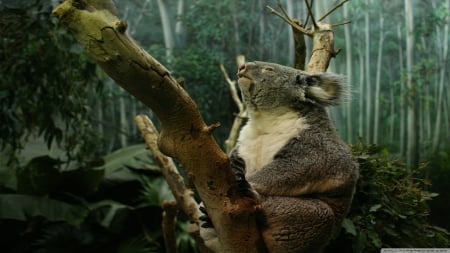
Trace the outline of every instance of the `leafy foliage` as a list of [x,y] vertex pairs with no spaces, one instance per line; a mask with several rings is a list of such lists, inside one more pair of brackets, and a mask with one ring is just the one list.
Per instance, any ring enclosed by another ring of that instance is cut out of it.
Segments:
[[95,135],[88,119],[91,108],[88,94],[97,89],[101,89],[101,83],[97,73],[97,67],[85,54],[81,52],[74,39],[58,27],[51,18],[51,1],[25,1],[14,4],[0,5],[0,35],[1,39],[0,56],[0,113],[0,132],[1,148],[9,147],[13,151],[21,149],[24,141],[31,135],[43,135],[49,148],[54,141],[65,148],[68,157],[76,158],[80,161],[86,161],[96,153]]
[[448,212],[450,209],[450,202],[448,201],[450,198],[450,184],[449,186],[450,178],[450,149],[436,153],[430,158],[430,162],[427,169],[424,173],[423,177],[431,181],[432,185],[430,187],[431,190],[440,194],[430,202],[431,211],[431,221],[434,223],[444,227],[448,230],[450,230],[450,220],[448,217]]
[[[161,228],[161,201],[174,199],[166,184],[143,145],[136,145],[115,152],[103,158],[107,163],[81,167],[70,166],[70,171],[66,163],[46,156],[33,159],[16,174],[7,174],[16,178],[17,185],[5,187],[5,182],[10,182],[10,178],[0,177],[0,231],[3,235],[0,240],[4,252],[37,252],[41,253],[66,252],[159,252],[163,251]],[[177,227],[180,235],[177,242],[184,252],[195,252],[193,239],[188,235],[186,219],[180,218]]]
[[450,243],[449,233],[444,229],[431,225],[428,220],[430,213],[428,202],[438,194],[426,191],[427,184],[425,180],[418,178],[418,171],[410,171],[404,163],[390,158],[385,150],[377,146],[368,146],[360,142],[353,146],[353,151],[360,164],[360,177],[351,210],[348,216],[342,224],[342,229],[334,242],[329,246],[330,252],[378,252],[381,247],[406,248],[412,247],[419,248],[448,247]]

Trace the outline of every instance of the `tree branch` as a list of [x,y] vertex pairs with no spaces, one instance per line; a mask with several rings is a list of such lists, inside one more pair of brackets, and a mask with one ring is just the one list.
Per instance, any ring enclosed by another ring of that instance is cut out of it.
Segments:
[[176,245],[176,229],[175,231],[178,211],[178,206],[176,202],[170,201],[166,201],[162,203],[163,212],[162,223],[162,229],[164,240],[165,248],[167,253],[177,253],[178,251]]
[[[296,68],[303,69],[302,60],[304,63],[303,57],[306,57],[306,50],[299,34],[298,32],[313,38],[313,47],[311,56],[305,70],[308,72],[325,72],[328,68],[331,58],[338,54],[340,50],[336,51],[334,48],[334,40],[333,25],[321,22],[316,22],[316,21],[312,12],[312,2],[305,0],[308,11],[308,19],[311,18],[312,26],[308,28],[306,26],[306,22],[303,26],[300,21],[295,22],[292,18],[288,17],[280,4],[279,5],[285,15],[281,14],[269,6],[266,7],[275,15],[281,18],[291,26],[294,32],[294,37],[296,44]],[[320,21],[325,18],[349,0],[344,0],[335,6],[318,20]]]
[[[239,110],[238,114],[236,114],[233,123],[228,137],[225,143],[226,153],[230,153],[235,146],[238,138],[239,132],[246,118],[247,112],[245,107],[238,95],[237,90],[235,86],[237,81],[230,79],[224,66],[221,63],[220,67],[223,74],[229,86],[230,91],[231,95]],[[237,66],[240,66],[245,63],[245,55],[237,55],[236,60]]]
[[320,18],[319,17],[318,21],[322,21],[323,20],[337,9],[347,2],[349,0],[345,0],[341,2],[336,5]]
[[182,211],[187,215],[190,221],[198,225],[198,205],[195,200],[193,192],[185,186],[184,179],[179,173],[173,161],[170,157],[164,155],[159,149],[157,143],[158,136],[159,134],[151,120],[146,115],[139,115],[135,117],[135,121],[154,159],[160,168],[162,174],[168,183],[169,187]]
[[77,39],[110,77],[134,96],[152,109],[161,121],[162,129],[158,144],[162,152],[177,159],[190,174],[193,182],[201,198],[216,229],[225,252],[258,252],[259,248],[254,245],[261,245],[262,240],[255,220],[256,212],[259,208],[257,200],[240,196],[230,165],[228,157],[221,150],[211,135],[210,129],[204,122],[195,103],[170,74],[166,68],[150,55],[138,46],[126,32],[127,24],[120,20],[107,9],[101,8],[97,9],[95,3],[103,1],[66,0],[57,7],[53,12],[72,32]]

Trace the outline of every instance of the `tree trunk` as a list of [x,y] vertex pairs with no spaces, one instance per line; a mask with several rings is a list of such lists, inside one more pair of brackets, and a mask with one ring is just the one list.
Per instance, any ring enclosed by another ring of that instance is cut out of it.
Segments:
[[119,119],[120,125],[119,123],[120,129],[120,134],[119,138],[120,146],[122,147],[126,147],[127,145],[127,140],[128,126],[129,120],[127,120],[126,115],[127,115],[126,112],[125,99],[124,94],[121,94],[119,98]]
[[414,48],[414,38],[413,15],[413,5],[411,0],[405,0],[405,12],[406,34],[406,75],[407,73],[406,84],[408,89],[407,124],[408,131],[407,134],[407,162],[410,167],[414,169],[418,167],[419,161],[419,157],[418,146],[420,138],[418,128],[418,116],[417,118],[418,98],[417,100],[418,92],[417,88],[414,84],[412,74]]
[[232,13],[233,29],[234,41],[235,55],[239,55],[242,53],[240,43],[241,45],[240,39],[240,35],[239,30],[240,32],[239,25],[237,15],[236,15],[238,11],[237,9],[237,5],[236,0],[233,0],[232,3],[232,7],[233,11]]
[[166,3],[167,0],[157,0],[161,19],[164,37],[165,46],[166,50],[166,56],[168,62],[172,59],[173,50],[175,46],[175,40],[171,22],[171,18]]
[[[346,25],[345,27],[344,25],[345,42],[346,58],[346,70],[347,80],[349,85],[353,85],[352,67],[352,41],[350,31],[350,26]],[[350,96],[350,100],[347,102],[346,107],[346,118],[347,140],[349,143],[353,142],[353,126],[352,121],[353,117],[352,112],[352,100]],[[349,19],[348,9],[347,4],[343,6],[344,15],[344,19],[347,20]]]
[[[295,42],[294,38],[294,34],[292,29],[289,29],[288,32],[288,64],[291,65],[295,65],[295,47],[294,42]],[[294,1],[292,0],[286,0],[286,9],[288,16],[293,17],[294,17]]]
[[381,78],[382,64],[382,57],[383,49],[384,35],[383,26],[384,22],[384,18],[382,14],[380,14],[379,19],[380,28],[379,33],[379,44],[377,62],[376,84],[375,91],[375,101],[374,116],[373,143],[378,144],[379,139],[378,134],[379,136],[379,122],[380,98],[381,100],[380,93]]
[[397,27],[397,31],[399,50],[398,48],[399,54],[399,60],[400,76],[399,80],[400,84],[400,104],[399,108],[400,112],[400,133],[399,131],[400,154],[402,157],[406,157],[406,122],[407,120],[406,115],[406,111],[407,105],[405,97],[406,93],[406,86],[404,80],[404,72],[405,72],[403,64],[403,57],[402,38],[401,27],[399,24]]
[[[435,109],[436,114],[435,127],[433,133],[434,133],[432,147],[432,153],[436,153],[439,147],[440,142],[441,138],[441,130],[443,106],[443,102],[445,79],[445,74],[448,69],[446,63],[447,63],[448,45],[448,40],[449,26],[448,22],[444,22],[443,32],[443,36],[442,40],[439,40],[442,45],[442,52],[438,54],[442,56],[440,60],[441,63],[439,64],[440,68],[439,76],[438,97],[436,104],[436,111]],[[446,6],[450,6],[450,0],[446,0]]]
[[[364,82],[364,76],[365,78],[364,71],[364,55],[361,53],[359,55],[359,67],[360,65],[359,74],[359,115],[358,134],[360,138],[363,138],[364,136],[364,87],[366,86]],[[362,45],[361,48],[360,52],[364,51],[363,50],[362,51]]]
[[182,49],[185,45],[186,37],[186,32],[183,20],[182,18],[185,12],[186,7],[185,6],[185,0],[178,0],[177,11],[176,23],[175,28],[176,46]]
[[[370,50],[370,26],[369,13],[368,11],[364,13],[365,23],[365,79],[366,77],[365,84],[366,91],[364,98],[366,104],[365,127],[366,125],[365,132],[365,138],[367,143],[370,143],[371,137],[371,117],[372,110],[371,77],[371,73],[370,69],[371,65]],[[371,0],[366,0],[367,6],[371,6]]]

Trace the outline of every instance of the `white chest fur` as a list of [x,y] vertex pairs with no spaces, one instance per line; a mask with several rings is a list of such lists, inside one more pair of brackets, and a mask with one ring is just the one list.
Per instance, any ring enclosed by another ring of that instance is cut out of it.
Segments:
[[256,172],[273,160],[275,154],[292,138],[299,135],[299,133],[308,127],[305,118],[299,117],[298,113],[293,111],[278,111],[280,112],[264,113],[253,113],[250,117],[250,121],[242,128],[238,141],[239,148],[238,149],[239,155],[242,157],[246,164],[246,171],[247,175]]

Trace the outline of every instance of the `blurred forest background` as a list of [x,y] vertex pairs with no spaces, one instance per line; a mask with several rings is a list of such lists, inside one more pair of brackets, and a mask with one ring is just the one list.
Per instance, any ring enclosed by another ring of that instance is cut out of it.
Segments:
[[[28,0],[0,0],[0,229],[0,252],[161,252],[164,248],[161,236],[161,201],[173,197],[152,160],[134,123],[134,116],[143,113],[153,116],[151,112],[107,77],[52,15],[51,11],[60,1]],[[343,49],[332,62],[328,71],[345,74],[352,89],[351,99],[330,111],[339,133],[352,147],[361,164],[361,178],[353,209],[332,246],[344,252],[375,252],[382,247],[449,247],[450,211],[450,68],[448,59],[450,6],[449,0],[410,0],[400,1],[352,0],[324,20],[334,24],[349,20],[351,24],[335,26],[336,48]],[[267,10],[266,5],[277,7],[276,1],[250,0],[115,0],[120,16],[128,22],[129,33],[145,49],[169,69],[176,78],[183,78],[187,90],[197,103],[207,123],[221,122],[221,127],[214,132],[218,143],[223,144],[228,135],[237,108],[218,65],[223,63],[232,79],[237,69],[235,59],[238,54],[244,54],[247,60],[260,60],[290,65],[294,63],[294,46],[290,27]],[[188,235],[186,218],[181,213],[177,224],[179,252],[195,252],[194,242]],[[303,19],[306,15],[305,1],[281,0],[291,17]],[[315,0],[313,7],[318,18],[339,1]]]

